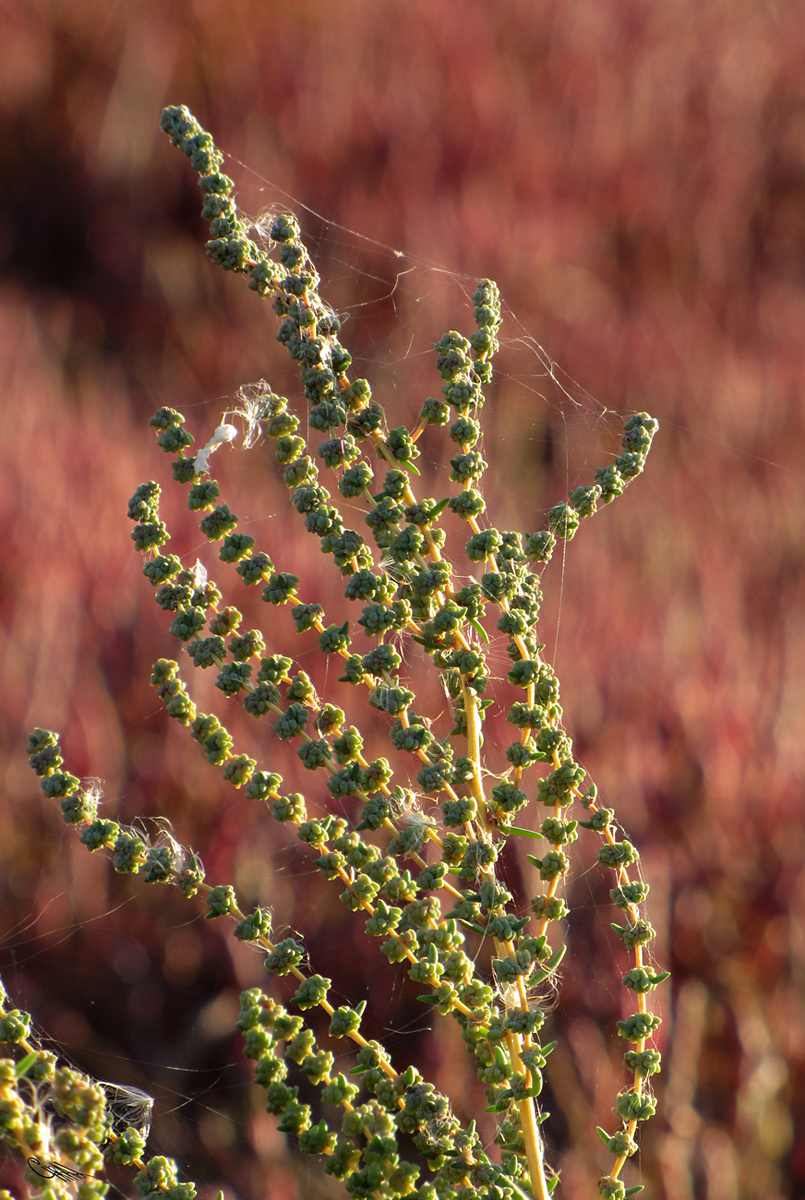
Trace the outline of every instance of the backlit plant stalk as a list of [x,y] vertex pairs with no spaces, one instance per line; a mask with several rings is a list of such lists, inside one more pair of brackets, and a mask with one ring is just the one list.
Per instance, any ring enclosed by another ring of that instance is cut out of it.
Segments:
[[[161,126],[197,170],[210,230],[207,254],[272,303],[280,322],[278,337],[298,364],[307,407],[304,423],[264,381],[241,389],[236,403],[200,451],[178,411],[162,407],[150,421],[205,535],[248,587],[260,586],[265,604],[286,609],[298,633],[315,630],[321,653],[340,663],[340,681],[353,686],[356,713],[363,703],[385,715],[392,746],[410,755],[411,771],[398,780],[386,758],[367,758],[357,716],[319,698],[309,677],[260,630],[244,628],[242,614],[203,571],[188,569],[166,548],[171,536],[159,513],[160,486],[152,480],[139,486],[130,501],[134,545],[145,557],[144,571],[195,669],[216,669],[218,689],[264,725],[267,754],[287,742],[329,798],[330,812],[311,817],[305,795],[282,792],[282,777],[239,751],[217,715],[197,711],[177,660],[159,658],[150,679],[171,717],[183,724],[225,781],[261,802],[309,848],[315,864],[392,963],[401,963],[423,990],[422,1001],[458,1022],[498,1123],[499,1164],[489,1160],[473,1123],[463,1128],[444,1097],[411,1066],[398,1072],[384,1047],[360,1034],[364,1005],[333,1007],[328,998],[331,980],[303,970],[307,952],[295,938],[273,939],[268,911],[243,912],[230,884],[207,884],[199,857],[162,830],[153,839],[97,815],[97,793],[64,770],[56,735],[37,729],[30,738],[31,765],[90,851],[107,850],[115,867],[205,898],[208,917],[233,917],[235,936],[261,947],[268,971],[295,978],[294,1013],[256,988],[243,993],[239,1024],[270,1110],[303,1153],[324,1155],[325,1167],[354,1196],[427,1200],[550,1196],[558,1178],[545,1164],[538,1103],[549,1045],[538,1039],[544,1020],[534,995],[555,976],[563,955],[564,884],[580,826],[600,837],[599,862],[614,873],[612,899],[623,915],[613,927],[635,958],[622,983],[636,996],[636,1011],[619,1024],[630,1081],[614,1104],[620,1123],[614,1134],[598,1130],[614,1161],[597,1186],[601,1197],[629,1195],[619,1175],[636,1148],[635,1129],[655,1111],[648,1081],[659,1069],[660,1054],[647,1044],[660,1021],[647,1007],[647,995],[668,975],[653,968],[647,949],[655,934],[642,909],[649,887],[631,876],[639,857],[577,762],[563,725],[558,681],[537,638],[541,570],[560,541],[571,542],[582,520],[617,497],[642,470],[658,422],[643,412],[626,421],[621,455],[548,511],[545,528],[527,534],[493,528],[486,523],[479,421],[501,319],[497,286],[482,279],[472,299],[476,329],[468,338],[451,330],[435,344],[442,397],[425,399],[413,428],[391,428],[366,379],[350,377],[351,357],[339,340],[340,321],[319,295],[319,278],[292,214],[277,215],[262,236],[239,215],[220,153],[186,108],[167,108]],[[218,446],[239,436],[243,424],[247,446],[261,433],[271,438],[298,518],[342,576],[369,651],[357,648],[349,622],[331,619],[300,578],[242,531],[209,468]],[[483,753],[483,728],[493,689],[485,657],[491,627],[508,637],[511,741],[506,774],[491,785]],[[448,694],[455,727],[439,738],[401,674],[406,656],[426,655]],[[450,486],[438,498],[416,496],[418,441],[426,425],[448,429]],[[535,892],[528,905],[516,901],[499,877],[498,860],[508,837],[541,839],[541,857],[530,855]],[[330,1038],[350,1038],[356,1048],[355,1084],[333,1070],[334,1053],[320,1043],[305,1014],[318,1007],[328,1014]],[[448,509],[468,526],[459,587],[440,518]],[[318,1116],[287,1081],[290,1060],[341,1116]],[[348,526],[333,492],[365,510],[363,533]],[[404,1160],[397,1135],[410,1135],[424,1164]],[[479,937],[494,946],[490,972],[484,973],[476,953]],[[534,804],[545,812],[537,831],[518,824]],[[300,431],[304,426],[323,440],[310,447]]]

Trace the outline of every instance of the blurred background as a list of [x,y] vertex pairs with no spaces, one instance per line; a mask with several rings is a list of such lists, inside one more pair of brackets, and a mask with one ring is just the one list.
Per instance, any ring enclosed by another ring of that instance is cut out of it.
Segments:
[[[243,211],[295,210],[322,272],[322,292],[346,319],[342,337],[395,423],[412,423],[424,398],[439,388],[431,345],[449,327],[471,333],[473,280],[494,277],[507,305],[499,367],[485,412],[489,512],[501,527],[539,529],[544,511],[619,451],[621,418],[645,408],[662,423],[644,477],[590,523],[546,571],[544,632],[578,755],[642,852],[659,963],[674,975],[657,995],[664,1021],[657,1110],[627,1177],[665,1200],[774,1200],[805,1196],[805,737],[805,469],[805,7],[797,0],[670,0],[661,6],[630,0],[316,2],[0,0],[0,386],[2,554],[0,558],[0,974],[13,997],[82,1069],[156,1095],[152,1151],[174,1155],[206,1197],[286,1200],[343,1194],[274,1132],[232,1031],[240,988],[269,983],[258,959],[176,894],[119,877],[86,853],[26,766],[25,736],[34,725],[60,730],[70,770],[104,779],[105,814],[124,821],[167,814],[178,838],[200,850],[209,875],[304,931],[313,961],[352,1002],[371,994],[372,1032],[454,1094],[465,1119],[479,1096],[456,1028],[443,1021],[431,1036],[413,990],[384,965],[265,811],[221,783],[182,729],[170,728],[147,679],[155,657],[177,655],[129,537],[126,501],[141,480],[171,481],[146,420],[162,404],[179,408],[203,445],[239,385],[262,377],[294,400],[300,395],[267,304],[205,260],[196,175],[157,127],[163,104],[187,103],[225,151]],[[590,1196],[607,1159],[592,1127],[614,1127],[612,1105],[624,1078],[614,1023],[625,1011],[612,911],[592,847],[568,894],[573,912],[561,997],[547,1029],[561,1040],[548,1069],[549,1151],[569,1200]],[[302,537],[264,444],[245,456],[227,446],[213,462],[226,499],[281,568],[314,576],[316,597],[337,610],[340,588]],[[163,510],[186,563],[201,556],[237,606],[266,624],[266,612],[235,588],[169,485]],[[266,732],[226,714],[240,747],[294,782]],[[343,703],[346,689],[317,673],[309,643],[300,660],[327,698]],[[423,493],[445,443],[423,442]],[[15,1163],[0,1161],[0,1185],[25,1195]],[[213,704],[213,680],[192,680],[198,705]]]

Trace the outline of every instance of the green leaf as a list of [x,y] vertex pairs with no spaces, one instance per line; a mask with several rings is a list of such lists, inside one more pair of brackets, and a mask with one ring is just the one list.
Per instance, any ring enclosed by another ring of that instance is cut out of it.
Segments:
[[473,629],[481,638],[484,643],[488,644],[490,641],[489,635],[476,619],[470,618],[468,622]]
[[[459,924],[471,931],[485,936],[486,931],[485,927],[479,924],[475,923],[459,918]],[[457,868],[457,873],[461,869]]]
[[534,838],[539,838],[543,836],[540,833],[514,826],[509,826],[506,832],[513,834],[516,836]]
[[28,1069],[37,1059],[37,1052],[35,1051],[28,1054],[15,1065],[15,1074],[18,1078],[24,1075]]
[[[534,976],[530,980],[531,985],[540,983],[554,971],[561,961],[566,951],[566,946],[562,944],[554,953],[551,957]],[[551,1050],[556,1044],[555,1042],[551,1044]],[[545,1047],[542,1052],[546,1052]]]
[[502,1098],[493,1105],[485,1109],[485,1112],[490,1113],[498,1113],[506,1111],[509,1106],[509,1098]]

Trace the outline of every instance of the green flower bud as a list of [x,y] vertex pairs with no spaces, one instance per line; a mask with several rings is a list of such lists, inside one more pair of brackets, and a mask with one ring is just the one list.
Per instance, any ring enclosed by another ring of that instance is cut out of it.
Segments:
[[488,465],[476,451],[472,451],[454,457],[450,460],[451,468],[450,479],[465,484],[471,480],[477,480],[482,476]]
[[628,971],[621,981],[625,987],[639,994],[647,993],[653,990],[662,982],[670,976],[670,972],[655,973],[641,967],[635,967]]
[[188,641],[193,638],[203,629],[206,622],[206,615],[203,608],[194,606],[180,611],[168,630],[171,635],[184,641]]
[[625,1185],[621,1180],[607,1176],[603,1176],[597,1182],[597,1186],[598,1194],[605,1200],[624,1200],[626,1193]]
[[240,941],[254,941],[262,936],[266,937],[270,936],[271,924],[271,916],[267,910],[258,908],[235,927],[234,934]]
[[137,552],[146,552],[162,545],[170,539],[164,522],[156,521],[136,525],[130,536],[134,541]]
[[174,555],[165,556],[159,555],[152,560],[146,563],[143,568],[143,572],[155,587],[172,579],[182,571],[181,561]]
[[202,533],[210,540],[219,540],[234,530],[238,519],[230,510],[226,503],[217,507],[201,520],[199,527]]
[[500,533],[495,529],[488,529],[472,536],[466,544],[466,552],[471,562],[482,562],[490,555],[495,553],[501,547],[502,541]]
[[176,424],[165,429],[157,438],[157,443],[164,452],[171,454],[179,453],[192,444],[195,439],[188,432]]
[[525,552],[527,558],[532,561],[546,563],[550,560],[556,544],[556,535],[549,530],[541,530],[529,536],[526,541]]
[[111,848],[115,843],[119,833],[119,827],[116,822],[96,819],[80,835],[79,840],[86,845],[91,852],[101,848]]
[[401,658],[392,645],[382,644],[363,656],[362,660],[364,672],[371,675],[382,676],[387,673],[395,671],[401,664]]
[[420,452],[413,440],[410,433],[403,425],[389,431],[386,441],[386,445],[396,460],[400,462],[409,462],[419,457]]
[[31,1018],[30,1014],[14,1009],[0,1018],[0,1043],[16,1043],[29,1039]]
[[486,506],[483,498],[477,490],[469,488],[449,500],[448,507],[463,520],[479,517],[485,510]]
[[302,982],[291,1000],[304,1010],[320,1005],[326,1001],[328,991],[332,985],[332,981],[319,975],[313,975]]
[[600,848],[598,855],[598,861],[604,866],[615,870],[632,865],[640,858],[638,852],[631,842],[625,840],[612,845],[606,844]]
[[267,1088],[276,1082],[280,1082],[287,1077],[287,1065],[284,1060],[271,1053],[267,1053],[260,1056],[255,1066],[254,1077],[256,1083]]
[[612,928],[621,936],[627,949],[633,949],[637,946],[646,945],[657,936],[650,922],[643,920],[639,920],[629,927],[622,927],[613,923]]
[[327,784],[330,794],[335,798],[353,795],[360,789],[362,771],[359,762],[353,762],[332,774]]
[[211,510],[220,494],[219,486],[215,480],[210,479],[201,481],[189,490],[187,503],[190,510],[196,512],[205,512]]
[[[225,781],[232,783],[234,787],[239,788],[248,783],[256,767],[256,761],[245,755],[239,755],[228,760],[224,766],[223,777]],[[231,740],[224,730],[217,735],[212,736],[220,738],[223,733],[231,746]]]
[[314,627],[319,617],[324,612],[323,608],[320,604],[314,603],[312,604],[302,604],[295,606],[292,610],[292,616],[296,625],[297,632],[304,632]]
[[280,739],[285,740],[297,736],[308,722],[309,710],[297,703],[292,703],[286,711],[274,724],[274,729]]
[[450,416],[450,411],[449,406],[439,399],[429,398],[424,403],[419,414],[420,420],[426,424],[441,426],[447,424]]
[[306,819],[306,808],[303,796],[298,792],[293,794],[281,797],[272,804],[272,812],[276,820],[280,822],[292,821],[299,824]]
[[616,1022],[620,1036],[634,1042],[642,1041],[651,1035],[661,1025],[661,1018],[655,1014],[648,1012],[639,1012],[632,1015],[625,1020]]
[[624,884],[610,891],[610,896],[618,907],[623,908],[640,904],[646,899],[649,891],[649,884],[636,881]]
[[482,432],[479,423],[475,420],[466,416],[458,416],[449,430],[451,440],[462,446],[472,447],[478,440]]
[[349,622],[345,621],[342,625],[332,624],[327,627],[319,637],[319,646],[324,654],[340,653],[348,647],[351,641],[348,631]]
[[655,1113],[656,1101],[654,1097],[644,1094],[639,1095],[631,1090],[617,1094],[616,1103],[616,1112],[626,1121],[634,1120],[643,1121],[650,1119]]
[[569,497],[570,503],[582,519],[594,514],[596,510],[598,501],[602,494],[601,486],[596,485],[591,487],[580,487],[570,492]]
[[248,784],[245,794],[247,798],[253,799],[266,800],[277,794],[282,784],[282,777],[275,773],[254,772]]
[[384,788],[391,780],[393,773],[389,763],[385,758],[381,757],[372,761],[360,774],[360,790],[370,795]]
[[112,863],[114,870],[120,873],[137,873],[142,865],[146,862],[146,853],[144,844],[141,838],[134,834],[119,832],[113,847]]
[[[360,822],[356,827],[357,832],[365,829],[374,830],[381,827],[390,814],[390,804],[387,798],[383,795],[371,797],[365,804]],[[362,790],[365,790],[365,784]]]

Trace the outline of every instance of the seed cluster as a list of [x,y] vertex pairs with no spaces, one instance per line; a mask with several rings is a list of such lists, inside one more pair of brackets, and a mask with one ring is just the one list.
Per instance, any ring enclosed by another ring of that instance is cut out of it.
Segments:
[[[660,1020],[647,1009],[646,997],[668,974],[654,970],[647,956],[654,931],[641,910],[649,888],[629,875],[639,856],[629,840],[618,840],[613,811],[600,804],[563,726],[558,681],[537,638],[541,567],[599,506],[609,504],[642,470],[658,422],[641,412],[626,421],[621,455],[548,511],[545,527],[529,534],[486,526],[480,417],[502,317],[497,286],[483,279],[472,298],[476,330],[468,337],[451,330],[435,344],[441,396],[424,400],[413,428],[390,428],[365,379],[350,379],[351,355],[339,342],[340,321],[319,295],[319,278],[292,214],[276,215],[263,237],[239,215],[220,153],[186,108],[168,108],[161,125],[198,173],[211,234],[206,253],[272,302],[279,321],[278,339],[297,363],[308,407],[304,427],[323,439],[310,447],[288,402],[263,381],[242,390],[231,414],[245,422],[248,445],[259,431],[271,439],[297,517],[344,579],[344,596],[360,610],[354,621],[334,622],[301,582],[244,533],[209,472],[209,455],[231,432],[224,424],[198,453],[181,413],[162,407],[150,421],[207,539],[220,544],[219,556],[273,608],[284,609],[298,632],[316,631],[320,652],[340,662],[340,681],[386,718],[391,747],[411,757],[411,769],[397,781],[387,758],[368,759],[361,730],[342,709],[319,698],[309,676],[260,629],[249,629],[215,583],[168,551],[169,532],[159,513],[160,486],[153,480],[138,486],[129,503],[133,540],[157,600],[194,668],[216,670],[216,688],[272,731],[325,786],[332,812],[312,817],[304,794],[283,792],[281,774],[257,769],[215,714],[198,711],[176,660],[160,658],[150,679],[170,715],[184,726],[225,780],[261,802],[309,848],[314,863],[392,963],[401,963],[424,991],[420,1000],[457,1020],[498,1124],[499,1163],[491,1162],[472,1123],[464,1129],[443,1097],[412,1068],[398,1074],[384,1048],[360,1034],[363,1005],[332,1007],[329,980],[306,969],[306,949],[293,937],[274,943],[267,911],[244,914],[230,884],[207,885],[199,858],[162,831],[155,839],[97,816],[97,793],[64,770],[56,735],[37,729],[28,745],[31,765],[90,850],[108,849],[115,868],[205,896],[208,917],[233,916],[236,936],[263,949],[267,971],[297,980],[292,1012],[256,989],[243,993],[239,1024],[270,1110],[304,1153],[320,1155],[351,1196],[459,1200],[550,1195],[558,1182],[544,1161],[537,1104],[550,1045],[539,1040],[544,1018],[534,999],[562,959],[563,884],[580,827],[599,835],[599,863],[614,872],[613,901],[623,914],[614,928],[635,960],[621,982],[636,996],[636,1012],[618,1025],[632,1082],[615,1100],[620,1126],[613,1135],[598,1130],[615,1163],[599,1183],[600,1196],[618,1198],[628,1194],[619,1172],[636,1149],[635,1130],[655,1109],[647,1081],[659,1068],[659,1053],[646,1045]],[[484,769],[483,726],[493,690],[486,654],[492,627],[509,639],[508,771],[492,787]],[[406,682],[404,654],[427,655],[449,698],[454,728],[439,738]],[[418,441],[426,426],[444,427],[452,444],[446,496],[416,496]],[[542,857],[531,856],[535,893],[519,904],[499,878],[498,859],[508,836],[542,839]],[[350,1038],[356,1047],[355,1083],[333,1072],[334,1053],[320,1043],[306,1014],[317,1007],[330,1016],[329,1038]],[[456,582],[441,516],[448,510],[467,525],[461,587]],[[287,1080],[290,1061],[341,1115],[318,1117]],[[334,493],[364,508],[364,530],[349,528]],[[545,811],[538,833],[516,824],[534,803]],[[427,1170],[401,1156],[399,1133],[410,1136]],[[494,947],[487,975],[475,952],[479,936]]]

